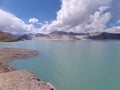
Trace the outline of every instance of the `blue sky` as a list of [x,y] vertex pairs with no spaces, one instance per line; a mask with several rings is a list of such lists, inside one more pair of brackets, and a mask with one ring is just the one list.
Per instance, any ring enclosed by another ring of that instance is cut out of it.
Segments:
[[59,31],[76,32],[80,33],[81,32],[102,32],[106,31],[109,32],[120,33],[120,0],[0,0],[0,30],[2,30],[6,32],[10,32],[15,34],[32,33],[49,33],[55,31]]
[[58,0],[0,0],[0,8],[10,12],[14,14],[18,17],[24,20],[24,21],[28,21],[28,19],[33,17],[37,18],[41,21],[43,22],[44,21],[50,21],[55,19],[56,17],[56,13],[60,8],[60,1]]
[[112,27],[114,25],[118,25],[120,24],[115,24],[115,22],[118,22],[116,21],[120,19],[120,0],[113,0],[113,3],[112,1],[110,11],[112,15],[112,17],[109,23]]

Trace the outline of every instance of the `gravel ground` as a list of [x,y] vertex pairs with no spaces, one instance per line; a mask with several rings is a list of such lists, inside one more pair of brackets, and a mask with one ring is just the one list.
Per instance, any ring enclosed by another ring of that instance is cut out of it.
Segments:
[[46,83],[42,81],[38,78],[37,77],[36,75],[29,71],[25,70],[19,70],[17,71],[13,69],[8,65],[6,64],[9,62],[15,59],[24,58],[32,57],[37,55],[38,53],[36,51],[32,50],[22,49],[18,49],[4,48],[0,48],[0,90],[55,90],[55,89],[50,83]]

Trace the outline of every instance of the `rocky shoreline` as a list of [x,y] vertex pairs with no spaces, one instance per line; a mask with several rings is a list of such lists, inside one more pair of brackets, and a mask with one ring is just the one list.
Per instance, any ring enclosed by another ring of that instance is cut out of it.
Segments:
[[9,62],[16,59],[25,58],[36,56],[38,53],[36,51],[32,50],[22,49],[18,49],[4,48],[0,48],[0,90],[55,90],[55,89],[50,83],[46,83],[40,80],[36,75],[29,71],[25,70],[15,70],[7,64]]

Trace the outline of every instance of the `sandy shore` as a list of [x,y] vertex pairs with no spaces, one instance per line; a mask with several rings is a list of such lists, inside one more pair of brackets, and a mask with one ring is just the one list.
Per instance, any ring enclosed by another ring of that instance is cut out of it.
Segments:
[[6,64],[9,62],[16,59],[22,58],[26,58],[36,56],[38,53],[36,51],[32,50],[18,49],[4,48],[0,48],[0,90],[55,90],[55,89],[50,83],[46,83],[42,81],[40,81],[40,79],[36,77],[36,75],[29,71],[23,70],[19,70],[17,71],[13,69],[8,65]]

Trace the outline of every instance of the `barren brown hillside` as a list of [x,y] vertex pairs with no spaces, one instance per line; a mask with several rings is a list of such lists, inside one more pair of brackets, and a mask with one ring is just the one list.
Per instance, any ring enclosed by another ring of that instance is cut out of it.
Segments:
[[0,41],[3,42],[8,42],[19,41],[20,39],[14,36],[8,34],[1,31],[0,32]]

